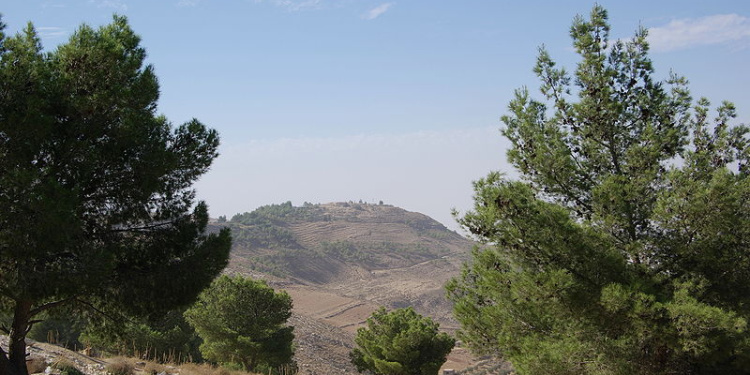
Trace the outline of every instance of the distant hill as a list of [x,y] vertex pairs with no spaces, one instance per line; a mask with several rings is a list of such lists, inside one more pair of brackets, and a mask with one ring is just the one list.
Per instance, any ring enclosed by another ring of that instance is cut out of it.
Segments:
[[[436,319],[445,330],[452,331],[458,327],[452,317],[450,305],[445,298],[443,286],[450,278],[458,275],[464,261],[468,259],[474,243],[425,215],[384,204],[348,203],[305,204],[299,208],[289,202],[261,207],[253,211],[236,215],[227,221],[211,223],[212,231],[226,226],[232,229],[233,243],[229,271],[264,278],[274,287],[287,290],[293,297],[298,350],[296,357],[301,366],[301,374],[310,373],[342,374],[356,371],[348,362],[348,352],[352,346],[354,332],[377,307],[384,306],[391,308],[412,306],[420,313]],[[459,348],[451,357],[448,367],[460,369],[472,363],[467,353]]]
[[234,244],[233,253],[234,265],[282,278],[291,278],[301,282],[324,284],[346,276],[353,266],[370,271],[405,267],[451,255],[465,254],[472,246],[466,239],[425,215],[382,204],[351,203],[306,204],[298,208],[289,202],[261,207],[252,212],[238,214],[222,225],[232,228]]

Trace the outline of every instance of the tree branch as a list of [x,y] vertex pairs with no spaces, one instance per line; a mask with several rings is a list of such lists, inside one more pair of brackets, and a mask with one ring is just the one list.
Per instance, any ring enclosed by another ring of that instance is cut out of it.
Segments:
[[[44,321],[42,320],[33,320],[29,321],[26,329],[25,332],[27,334],[30,332],[34,324],[39,323]],[[27,356],[29,355],[28,353]]]
[[129,227],[124,227],[115,229],[111,229],[110,232],[139,232],[146,231],[170,225],[173,222],[169,221],[162,222],[148,225]]
[[35,316],[40,313],[59,306],[69,302],[73,301],[77,298],[76,297],[73,297],[65,299],[47,303],[33,309],[29,312],[30,316]]
[[81,304],[100,314],[106,318],[116,321],[121,320],[109,314],[96,307],[92,304],[86,301],[78,299],[76,299],[76,302]]

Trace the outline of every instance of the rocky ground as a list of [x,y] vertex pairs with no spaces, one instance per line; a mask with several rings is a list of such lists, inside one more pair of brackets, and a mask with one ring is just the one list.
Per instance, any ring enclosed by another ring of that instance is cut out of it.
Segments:
[[[59,373],[55,366],[64,362],[71,364],[84,373],[88,375],[106,375],[106,369],[108,362],[102,359],[95,358],[51,344],[36,342],[27,338],[27,365],[30,373],[41,373],[50,374]],[[6,352],[8,339],[7,336],[0,336],[0,344]]]

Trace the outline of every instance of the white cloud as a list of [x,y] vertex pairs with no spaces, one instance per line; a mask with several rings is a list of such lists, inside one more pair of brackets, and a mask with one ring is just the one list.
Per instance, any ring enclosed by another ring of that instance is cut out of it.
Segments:
[[93,4],[100,8],[110,8],[120,12],[125,12],[128,8],[124,1],[120,0],[90,0],[89,3]]
[[200,1],[201,0],[179,0],[177,4],[178,7],[192,7],[197,6]]
[[362,16],[362,18],[368,20],[372,20],[378,17],[383,14],[389,10],[391,6],[395,4],[395,3],[390,2],[392,3],[384,3],[376,7],[371,9]]
[[[321,5],[321,0],[267,0],[267,2],[274,5],[285,9],[289,11],[294,12],[311,9],[318,9]],[[263,3],[265,0],[254,0],[255,3]]]
[[251,211],[262,205],[292,201],[296,206],[305,202],[320,203],[361,200],[372,203],[383,202],[428,215],[452,229],[458,229],[450,214],[452,207],[464,211],[472,207],[472,182],[484,176],[491,170],[511,171],[505,162],[507,143],[495,126],[487,127],[390,135],[365,135],[325,138],[300,138],[257,141],[224,147],[211,170],[196,185],[198,196],[209,204],[213,217]]
[[689,48],[697,46],[733,43],[739,43],[743,45],[750,45],[750,19],[736,14],[726,14],[722,15],[715,15],[694,19],[686,19],[674,20],[664,26],[650,28],[648,40],[653,50],[662,52]]
[[66,6],[66,4],[61,3],[53,1],[49,1],[42,3],[41,7],[45,9],[50,8],[65,8]]
[[37,30],[38,34],[41,38],[58,38],[67,34],[66,30],[60,27],[39,27],[35,30]]

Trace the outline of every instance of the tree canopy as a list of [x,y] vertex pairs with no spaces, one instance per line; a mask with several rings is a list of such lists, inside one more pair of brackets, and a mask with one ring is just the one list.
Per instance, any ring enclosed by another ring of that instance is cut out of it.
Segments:
[[355,340],[357,347],[350,352],[351,361],[357,368],[361,372],[369,371],[377,375],[436,375],[455,344],[455,340],[447,334],[438,331],[439,327],[432,319],[418,314],[410,307],[396,310],[389,312],[382,308],[375,312],[368,318],[366,327],[359,328]]
[[213,362],[238,364],[248,371],[261,371],[276,370],[285,365],[292,365],[294,328],[286,325],[287,320],[291,317],[292,299],[285,291],[276,292],[263,281],[238,276],[232,277],[224,275],[214,281],[209,288],[202,292],[196,304],[185,312],[185,317],[203,340],[200,350],[205,359]]
[[509,106],[502,132],[512,143],[507,157],[522,175],[518,182],[494,172],[475,183],[475,207],[458,221],[487,246],[473,250],[473,261],[447,287],[462,328],[459,336],[478,353],[491,354],[510,360],[519,374],[684,374],[745,373],[750,366],[750,334],[746,328],[750,312],[750,191],[747,126],[730,126],[736,108],[724,101],[712,115],[708,99],[692,100],[684,78],[673,76],[664,81],[655,80],[644,29],[639,29],[631,40],[610,40],[606,10],[595,5],[588,19],[576,17],[570,31],[574,47],[581,58],[573,74],[557,66],[545,49],[541,48],[534,71],[541,82],[542,100],[533,99],[527,89],[518,89]]
[[26,374],[24,336],[41,313],[64,305],[85,308],[107,314],[154,315],[193,302],[198,293],[226,266],[231,240],[229,231],[205,235],[208,216],[206,204],[195,201],[191,186],[208,168],[217,155],[218,133],[195,120],[173,128],[166,118],[155,114],[159,88],[153,68],[144,64],[146,53],[124,17],[115,17],[111,24],[95,29],[85,25],[52,52],[44,52],[32,24],[15,36],[7,37],[0,31],[0,260],[0,306],[13,317],[3,328],[12,341],[7,352],[0,348],[0,374]]

